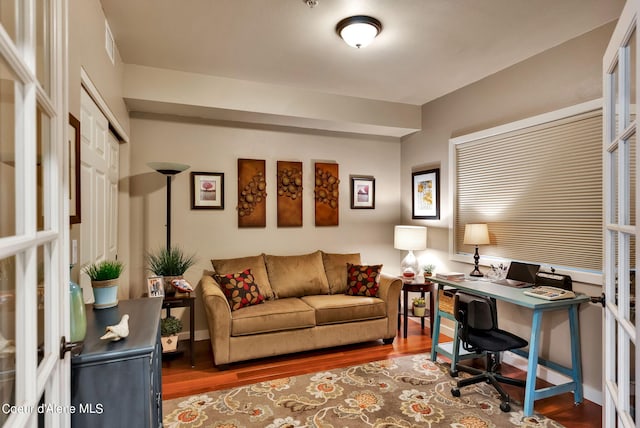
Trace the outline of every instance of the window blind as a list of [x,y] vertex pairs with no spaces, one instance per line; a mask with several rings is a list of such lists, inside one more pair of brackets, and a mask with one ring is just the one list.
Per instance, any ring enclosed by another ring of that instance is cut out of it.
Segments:
[[456,189],[454,230],[454,254],[472,253],[473,247],[463,244],[464,228],[466,223],[488,223],[492,243],[482,247],[481,253],[485,255],[598,272],[602,270],[602,110],[597,110],[472,141],[455,144],[456,177],[455,182]]

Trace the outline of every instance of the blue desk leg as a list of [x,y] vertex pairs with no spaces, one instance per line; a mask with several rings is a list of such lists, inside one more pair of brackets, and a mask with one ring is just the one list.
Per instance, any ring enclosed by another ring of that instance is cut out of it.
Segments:
[[583,401],[582,373],[581,368],[581,352],[580,335],[578,319],[578,305],[572,305],[569,309],[569,317],[571,341],[572,363],[572,378],[575,383],[574,398],[574,402],[577,404]]
[[536,379],[536,375],[538,363],[539,347],[539,343],[541,328],[542,312],[540,311],[534,310],[530,337],[527,376],[525,390],[524,416],[532,416],[535,398]]
[[[437,350],[439,342],[440,326],[441,321],[441,317],[439,311],[439,297],[437,291],[439,287],[436,287],[435,306],[435,316],[434,325],[432,333],[432,342],[431,357],[431,361],[435,362],[437,358]],[[433,308],[432,311],[433,314]]]

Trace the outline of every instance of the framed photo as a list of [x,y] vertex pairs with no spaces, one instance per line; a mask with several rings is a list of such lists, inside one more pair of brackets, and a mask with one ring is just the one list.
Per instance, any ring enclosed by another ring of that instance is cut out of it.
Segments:
[[164,297],[164,286],[163,277],[159,276],[155,276],[147,278],[148,296],[151,297]]
[[81,195],[80,170],[79,172],[80,164],[80,121],[71,114],[69,114],[68,147],[69,145],[69,202],[70,224],[74,224],[81,223]]
[[191,172],[191,209],[224,209],[224,174],[211,172]]
[[412,219],[440,219],[440,209],[439,168],[412,173]]
[[375,209],[375,178],[371,176],[351,176],[351,209]]

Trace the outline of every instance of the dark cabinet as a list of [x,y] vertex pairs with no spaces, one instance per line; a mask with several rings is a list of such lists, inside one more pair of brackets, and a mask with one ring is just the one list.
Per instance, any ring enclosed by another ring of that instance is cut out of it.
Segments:
[[[94,310],[92,305],[87,305],[87,333],[82,353],[71,360],[71,401],[76,410],[72,415],[72,427],[160,427],[162,420],[161,352],[159,322],[162,302],[161,298],[144,298],[122,301],[114,308]],[[129,315],[129,337],[116,342],[101,340],[107,326],[117,324],[125,313]]]

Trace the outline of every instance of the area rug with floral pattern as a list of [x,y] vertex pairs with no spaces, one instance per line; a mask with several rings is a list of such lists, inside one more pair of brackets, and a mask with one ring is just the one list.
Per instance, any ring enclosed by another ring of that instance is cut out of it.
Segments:
[[523,417],[522,407],[512,402],[512,412],[506,413],[499,409],[499,396],[490,385],[482,383],[462,388],[460,398],[453,397],[449,391],[455,382],[448,374],[449,365],[431,362],[427,354],[395,358],[344,368],[263,382],[231,389],[169,400],[163,402],[164,426],[169,428],[188,427],[242,428],[266,427],[270,428],[309,427],[333,428],[362,427],[390,428],[437,427],[561,427],[559,423],[537,414],[530,417]]

